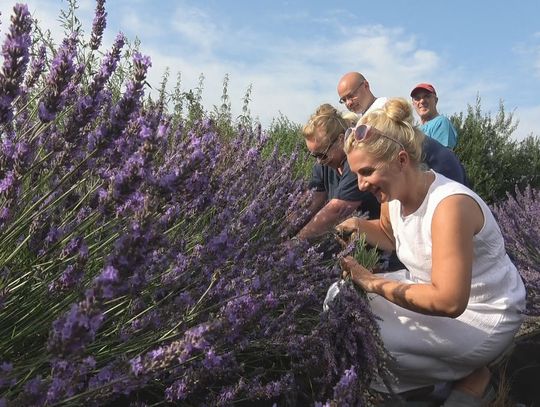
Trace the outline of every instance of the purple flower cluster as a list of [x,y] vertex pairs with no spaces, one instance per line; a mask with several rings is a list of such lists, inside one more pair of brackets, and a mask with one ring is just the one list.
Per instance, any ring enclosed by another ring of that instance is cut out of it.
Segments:
[[13,108],[12,103],[17,96],[21,93],[21,83],[23,79],[29,59],[29,50],[31,43],[31,34],[32,20],[26,5],[18,4],[13,9],[14,13],[11,19],[11,26],[2,47],[2,54],[4,61],[0,75],[0,125],[10,123],[13,116]]
[[24,84],[26,89],[32,89],[45,69],[46,47],[43,45],[41,45],[38,50],[36,54],[32,59],[29,70],[27,73]]
[[96,50],[100,47],[104,30],[106,26],[106,18],[107,14],[105,10],[105,0],[97,0],[96,9],[92,27],[91,39],[90,40],[90,50]]
[[76,71],[74,62],[76,51],[77,38],[74,34],[73,36],[65,39],[52,61],[50,70],[46,80],[46,88],[45,93],[39,102],[39,117],[42,122],[49,122],[53,120],[59,111],[61,111],[74,85],[71,80]]
[[540,238],[540,191],[528,187],[521,191],[516,188],[514,195],[508,194],[506,200],[494,206],[493,210],[505,239],[507,251],[521,274],[527,291],[527,307],[526,312],[530,315],[540,316],[540,249],[538,245]]

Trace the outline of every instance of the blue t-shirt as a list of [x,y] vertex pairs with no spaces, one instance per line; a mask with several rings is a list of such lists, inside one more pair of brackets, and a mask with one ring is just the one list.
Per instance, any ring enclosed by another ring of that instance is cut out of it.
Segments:
[[380,206],[374,195],[369,192],[364,192],[359,190],[358,185],[357,175],[351,171],[348,162],[345,161],[342,175],[339,174],[338,171],[328,166],[316,163],[313,168],[311,180],[309,184],[309,188],[321,192],[327,192],[327,200],[338,199],[348,201],[360,201],[362,202],[358,209],[362,212],[368,212],[370,218],[378,218],[380,213]]
[[434,139],[440,142],[442,145],[452,149],[456,146],[457,140],[457,134],[456,130],[448,118],[442,115],[439,115],[420,126],[420,128],[425,134]]

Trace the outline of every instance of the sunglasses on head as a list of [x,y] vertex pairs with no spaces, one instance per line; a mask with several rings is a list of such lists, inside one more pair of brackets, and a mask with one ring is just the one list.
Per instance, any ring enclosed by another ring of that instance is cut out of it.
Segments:
[[352,135],[354,135],[355,140],[360,141],[364,139],[368,136],[372,126],[363,124],[356,127],[349,127],[345,132],[345,139],[347,139]]
[[[361,141],[366,139],[373,134],[371,125],[362,124],[355,128],[351,127],[346,130],[345,134],[345,138],[347,141],[349,137],[353,137],[357,141]],[[404,151],[405,149],[403,144],[397,140],[380,132],[379,133],[380,135],[398,144]]]

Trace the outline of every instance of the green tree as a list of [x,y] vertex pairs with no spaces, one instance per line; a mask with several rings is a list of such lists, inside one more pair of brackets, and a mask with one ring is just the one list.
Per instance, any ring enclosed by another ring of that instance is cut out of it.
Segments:
[[482,112],[480,99],[478,96],[474,106],[468,105],[467,114],[462,113],[453,115],[451,119],[459,134],[458,142],[455,151],[466,169],[473,189],[489,203],[494,203],[506,197],[506,193],[515,190],[516,185],[521,187],[527,185],[538,186],[539,182],[538,175],[540,167],[540,142],[538,138],[531,136],[521,142],[512,139],[512,134],[517,126],[512,113],[507,113],[501,101],[498,113],[494,118]]
[[530,186],[535,189],[540,189],[540,137],[531,134],[521,142],[515,158],[516,172],[516,184],[522,191],[526,186]]

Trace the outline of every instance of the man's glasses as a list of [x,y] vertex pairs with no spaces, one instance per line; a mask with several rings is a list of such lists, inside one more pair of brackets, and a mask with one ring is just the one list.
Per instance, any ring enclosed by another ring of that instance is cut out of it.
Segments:
[[340,104],[344,104],[345,103],[349,100],[354,98],[355,97],[354,95],[357,91],[363,84],[366,81],[364,80],[354,89],[346,95],[340,98],[339,101]]
[[[371,135],[370,132],[372,130],[372,126],[363,124],[355,128],[351,127],[346,130],[345,135],[345,141],[350,137],[354,137],[356,141],[361,141],[367,139]],[[406,150],[402,143],[393,138],[386,135],[381,132],[379,132],[380,135],[400,145],[403,150]]]
[[325,150],[324,152],[309,152],[310,156],[320,161],[323,161],[327,159],[328,157],[328,152],[330,149],[335,143],[339,137],[337,138],[335,138],[328,146]]

